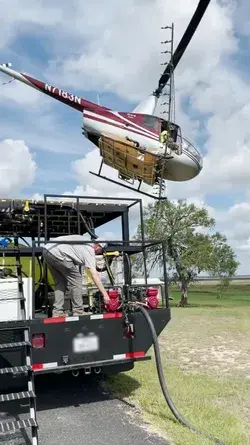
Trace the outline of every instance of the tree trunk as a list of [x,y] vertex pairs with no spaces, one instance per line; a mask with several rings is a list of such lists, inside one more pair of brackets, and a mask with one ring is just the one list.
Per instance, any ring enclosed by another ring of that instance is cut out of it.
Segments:
[[180,290],[181,288],[181,298],[178,304],[177,303],[177,307],[187,307],[189,306],[188,301],[188,282],[186,280],[182,280],[181,283]]

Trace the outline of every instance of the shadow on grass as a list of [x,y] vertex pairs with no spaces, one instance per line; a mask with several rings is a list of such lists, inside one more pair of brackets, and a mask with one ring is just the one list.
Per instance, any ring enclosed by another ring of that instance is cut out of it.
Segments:
[[[137,413],[141,416],[143,416],[143,413],[136,402],[133,403],[131,400],[125,400],[131,397],[137,401],[136,392],[142,385],[139,381],[125,373],[123,373],[118,375],[109,377],[104,383],[104,387],[111,391],[113,397],[131,408],[136,409]],[[168,407],[166,401],[166,411],[159,413],[154,413],[152,406],[148,409],[144,406],[144,412],[147,412],[151,416],[155,418],[160,417],[164,420],[168,420],[176,424],[179,424],[178,420],[172,415]],[[156,376],[155,377],[157,380],[157,373],[155,369]],[[161,398],[164,398],[163,393]],[[144,420],[145,423],[149,423],[147,422]]]
[[230,306],[226,306],[228,305],[223,306],[220,304],[212,303],[208,303],[202,304],[189,302],[187,306],[182,306],[180,307],[175,304],[171,304],[170,307],[171,308],[187,309],[194,308],[218,308],[223,307],[225,308]]
[[130,406],[136,406],[125,399],[134,396],[135,392],[140,388],[141,384],[134,378],[126,373],[120,373],[120,374],[109,376],[103,379],[101,384],[103,388],[109,391],[112,397],[117,399]]

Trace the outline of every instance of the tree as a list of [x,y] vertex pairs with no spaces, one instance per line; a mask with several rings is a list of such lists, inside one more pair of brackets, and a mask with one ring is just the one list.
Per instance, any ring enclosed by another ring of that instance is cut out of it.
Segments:
[[217,286],[218,294],[218,298],[222,298],[222,294],[226,292],[230,284],[232,276],[234,275],[239,263],[237,263],[237,267],[235,269],[235,258],[232,254],[232,249],[227,243],[226,237],[216,232],[212,237],[213,247],[213,251],[210,260],[210,264],[209,271],[211,275],[219,278],[219,283]]
[[216,286],[218,294],[217,299],[223,298],[222,297],[222,295],[228,290],[230,283],[230,278],[226,277],[222,277],[219,282],[217,286]]
[[[184,200],[178,200],[177,203],[166,201],[149,205],[144,211],[144,225],[145,239],[155,239],[164,241],[164,247],[168,270],[180,284],[181,294],[180,306],[186,306],[188,303],[188,286],[198,274],[204,271],[219,275],[221,277],[230,277],[234,275],[239,264],[232,249],[227,243],[226,238],[218,232],[210,234],[215,225],[215,220],[209,216],[206,208],[199,208],[193,204],[189,204]],[[150,271],[157,265],[163,266],[161,246],[157,245],[147,249],[147,264]],[[136,260],[135,266],[137,270],[142,270],[142,256],[138,256]],[[136,239],[141,239],[141,227],[137,227]]]

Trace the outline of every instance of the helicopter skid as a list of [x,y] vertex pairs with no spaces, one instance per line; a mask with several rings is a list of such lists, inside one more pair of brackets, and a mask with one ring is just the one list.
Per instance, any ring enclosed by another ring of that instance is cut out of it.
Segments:
[[141,194],[150,198],[159,200],[164,201],[162,200],[167,200],[167,197],[163,196],[161,196],[161,192],[160,194],[159,190],[157,195],[152,193],[152,194],[145,192],[140,189],[142,182],[143,181],[139,181],[139,184],[137,188],[132,186],[133,183],[130,184],[132,185],[125,184],[109,178],[103,175],[99,172],[97,173],[90,171],[89,172],[89,173],[95,176],[110,182],[119,186],[121,186],[130,190]]

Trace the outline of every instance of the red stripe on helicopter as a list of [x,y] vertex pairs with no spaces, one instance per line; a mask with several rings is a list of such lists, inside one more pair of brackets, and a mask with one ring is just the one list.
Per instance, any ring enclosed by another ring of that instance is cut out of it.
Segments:
[[94,117],[106,119],[112,122],[112,124],[117,123],[121,124],[121,125],[129,127],[128,130],[133,127],[135,130],[145,132],[145,133],[158,138],[158,132],[156,131],[150,130],[139,124],[132,121],[127,117],[122,116],[124,115],[116,114],[111,110],[105,111],[107,110],[102,110],[101,112],[97,111],[96,112],[88,110],[84,111],[84,116],[87,114]]
[[91,115],[87,115],[89,114],[86,112],[84,114],[84,117],[90,120],[102,123],[108,125],[113,126],[125,131],[133,133],[149,138],[153,140],[158,141],[158,137],[156,136],[154,136],[145,132],[140,131],[134,128],[122,128],[120,123],[120,126],[118,122],[117,124],[115,123],[109,122],[100,117],[95,117]]
[[66,91],[43,82],[39,80],[25,74],[21,73],[22,76],[32,85],[37,89],[49,96],[60,101],[65,104],[72,107],[77,110],[83,112],[84,109],[86,109],[99,113],[109,109],[106,107],[99,106],[99,105],[86,100],[74,94],[66,92]]
[[[142,126],[135,121],[131,121],[125,112],[121,115],[106,107],[101,106],[66,91],[43,82],[28,75],[23,73],[19,73],[30,85],[34,87],[38,90],[55,99],[79,111],[84,112],[85,116],[85,110],[93,114],[97,114],[97,118],[92,117],[92,120],[105,119],[109,119],[112,121],[112,125],[115,125],[115,123],[122,125],[128,125],[130,130],[139,134],[148,135],[152,137],[156,137],[158,140],[158,135],[156,130],[150,130]],[[106,123],[110,125],[107,121]]]
[[116,114],[115,112],[111,110],[112,111],[106,111],[103,113],[101,113],[101,115],[107,117],[107,118],[112,120],[116,120],[122,124],[127,126],[132,127],[136,130],[142,131],[153,136],[158,136],[158,132],[155,130],[150,130],[147,128],[146,128],[140,124],[133,120],[133,121],[124,113],[119,114],[121,113]]

